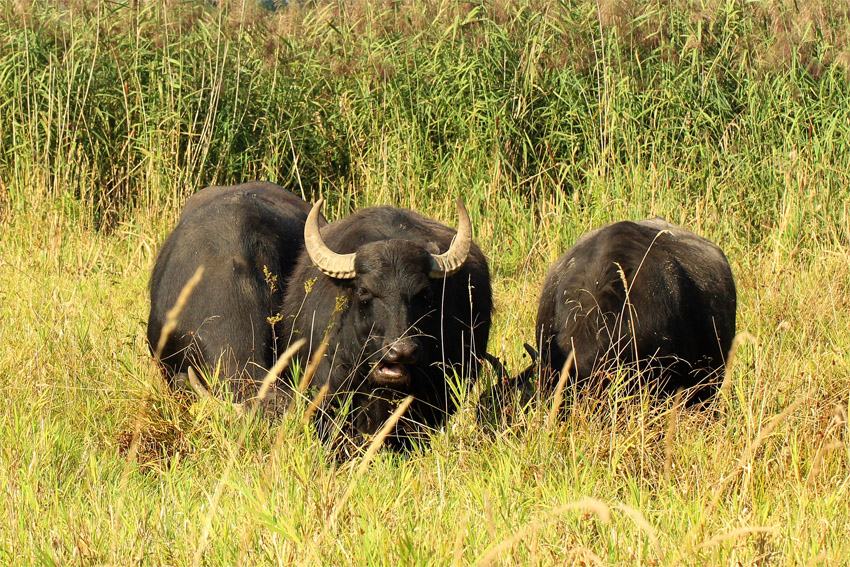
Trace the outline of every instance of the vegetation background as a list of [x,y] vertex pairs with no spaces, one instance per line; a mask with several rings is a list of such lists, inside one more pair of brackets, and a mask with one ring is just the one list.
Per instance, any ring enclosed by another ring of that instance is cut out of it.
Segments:
[[[265,8],[254,1],[0,0],[0,563],[10,565],[398,565],[838,565],[850,558],[850,457],[847,416],[850,394],[850,82],[850,5],[840,0],[671,0],[315,1]],[[583,232],[609,221],[661,215],[719,243],[730,259],[739,287],[738,328],[749,333],[731,367],[731,386],[711,412],[656,410],[620,400],[571,400],[563,420],[548,422],[548,405],[477,421],[477,388],[431,444],[406,457],[380,452],[369,462],[336,463],[301,422],[301,406],[281,421],[238,415],[213,401],[179,401],[163,389],[143,338],[148,307],[146,284],[156,251],[188,195],[205,185],[272,180],[311,200],[324,194],[330,219],[374,203],[409,207],[452,224],[454,196],[464,198],[491,268],[497,305],[490,349],[514,370],[523,367],[521,343],[531,338],[539,286],[548,266]]]

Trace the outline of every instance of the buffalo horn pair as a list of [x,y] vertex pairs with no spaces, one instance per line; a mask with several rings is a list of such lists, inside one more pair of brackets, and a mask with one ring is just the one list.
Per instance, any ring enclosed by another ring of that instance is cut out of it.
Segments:
[[[331,277],[339,279],[351,279],[355,277],[355,261],[356,253],[339,254],[329,249],[324,242],[319,232],[318,217],[325,199],[319,199],[313,207],[307,219],[304,232],[306,249],[315,266],[322,272]],[[456,199],[459,221],[457,234],[448,250],[443,254],[431,254],[430,278],[443,278],[456,272],[465,262],[469,252],[472,239],[471,223],[467,212],[461,200]]]

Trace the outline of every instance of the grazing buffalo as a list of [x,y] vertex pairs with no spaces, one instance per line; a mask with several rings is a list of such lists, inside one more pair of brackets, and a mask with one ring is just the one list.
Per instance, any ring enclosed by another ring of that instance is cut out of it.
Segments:
[[266,182],[254,182],[233,186],[204,188],[188,199],[177,226],[162,245],[150,281],[151,307],[148,325],[148,341],[156,356],[169,311],[175,304],[181,291],[199,267],[204,269],[202,277],[180,312],[174,327],[167,334],[158,357],[167,380],[174,389],[187,388],[189,366],[208,373],[216,372],[239,400],[255,392],[254,388],[274,362],[276,345],[273,329],[274,317],[283,301],[282,292],[304,246],[303,230],[311,205],[279,186]]
[[472,242],[471,223],[462,202],[458,200],[459,227],[457,231],[409,210],[386,207],[368,208],[318,230],[319,201],[313,209],[304,230],[306,249],[298,263],[287,290],[279,336],[286,341],[307,338],[307,342],[298,354],[303,365],[324,341],[327,345],[311,384],[316,387],[329,386],[319,420],[319,432],[325,438],[334,438],[340,433],[357,438],[377,432],[402,397],[413,395],[415,400],[390,438],[390,445],[402,445],[418,431],[439,426],[455,408],[453,393],[472,384],[479,369],[478,353],[485,353],[490,328],[492,301],[487,261],[476,244]]
[[615,365],[627,366],[638,379],[633,381],[663,393],[674,393],[683,388],[690,403],[704,401],[714,394],[722,381],[725,364],[735,334],[736,290],[730,266],[723,252],[712,242],[658,218],[636,222],[618,222],[587,233],[556,261],[545,279],[537,317],[536,337],[540,355],[541,381],[544,391],[553,389],[571,351],[575,353],[570,376],[582,387],[602,388],[616,374]]

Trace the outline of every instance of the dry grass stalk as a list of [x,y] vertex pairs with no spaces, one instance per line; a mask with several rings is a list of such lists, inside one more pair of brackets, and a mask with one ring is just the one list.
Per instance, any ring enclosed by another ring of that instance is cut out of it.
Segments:
[[[288,348],[268,372],[262,382],[257,394],[252,399],[259,402],[265,399],[268,395],[270,389],[297,350],[306,342],[305,339],[301,339]],[[212,395],[199,379],[193,367],[189,365],[187,372],[190,385],[199,398],[211,400],[218,404],[222,403]],[[243,415],[245,410],[245,404],[239,403],[230,403],[231,406],[237,415]]]
[[806,485],[810,488],[814,486],[817,479],[821,471],[824,456],[829,452],[840,448],[844,446],[843,442],[839,440],[834,440],[829,443],[824,443],[822,442],[816,454],[806,479]]
[[489,539],[494,541],[496,538],[496,529],[493,515],[492,502],[489,492],[486,489],[483,493],[483,499],[485,520]]
[[757,343],[755,336],[748,332],[744,331],[738,333],[737,333],[733,340],[725,365],[724,376],[720,389],[722,393],[728,392],[731,386],[731,372],[732,364],[736,357],[739,346],[746,341]]
[[327,341],[323,340],[311,358],[298,385],[298,393],[304,393],[310,384],[327,349],[328,345]]
[[455,567],[460,567],[462,564],[464,542],[466,534],[469,517],[469,512],[467,511],[464,515],[457,533],[453,553],[453,560],[452,565]]
[[755,533],[762,533],[777,534],[778,530],[773,527],[751,526],[736,529],[729,532],[717,535],[696,546],[695,551],[698,551],[738,537],[744,536]]
[[558,413],[563,402],[563,394],[568,377],[575,359],[575,350],[572,349],[563,367],[555,390],[552,407],[548,416],[547,423],[548,427],[553,427],[556,421]]
[[846,431],[848,424],[848,417],[846,409],[843,404],[839,403],[835,405],[835,415],[834,419],[838,426],[842,435],[844,435],[848,432]]
[[638,509],[619,503],[613,507],[623,512],[646,534],[655,553],[659,561],[662,557],[662,552],[658,538],[655,530]]
[[170,335],[176,327],[180,314],[184,308],[195,288],[202,278],[204,271],[204,266],[199,266],[193,275],[182,288],[174,305],[166,314],[166,321],[162,328],[160,335],[158,339],[155,354],[156,361],[159,362],[161,354]]
[[[193,561],[194,566],[200,565],[209,540],[209,533],[213,519],[216,513],[224,488],[229,482],[230,475],[236,459],[238,449],[242,446],[247,435],[249,425],[251,420],[246,419],[236,443],[229,446],[230,452],[227,464],[218,482],[210,504],[209,511],[205,518],[200,540],[196,549]],[[275,364],[269,374],[273,377],[270,381],[268,377],[263,381],[270,384],[275,376],[287,366],[300,345],[296,343],[284,352]],[[258,405],[253,403],[250,416],[254,416]],[[273,373],[274,369],[278,369],[278,373]]]
[[330,383],[325,383],[317,394],[311,401],[304,413],[301,422],[304,426],[308,424],[319,407],[330,388]]
[[673,443],[676,430],[678,414],[680,410],[683,396],[683,390],[678,390],[674,399],[673,406],[667,414],[667,425],[665,435],[665,448],[664,477],[666,483],[670,481],[672,465]]
[[[302,394],[308,386],[326,348],[326,344],[322,343],[317,351],[311,359],[305,371],[305,376],[309,375],[309,379],[302,378],[298,387],[298,394]],[[271,458],[266,468],[264,476],[268,479],[273,470],[277,465],[277,459],[283,443],[283,438],[287,429],[281,427],[277,435],[272,449]],[[321,400],[327,392],[329,386],[327,383],[311,403],[312,411],[308,416],[305,411],[305,419],[302,424],[309,424],[309,419],[316,410]],[[295,408],[294,402],[289,409]]]
[[[281,425],[277,434],[268,460],[263,472],[262,479],[257,493],[264,506],[268,506],[268,500],[265,493],[270,488],[272,479],[279,468],[280,454],[287,428]],[[323,342],[312,357],[298,386],[297,393],[302,395],[308,386],[323,355],[327,345]],[[243,531],[237,564],[242,565],[247,555],[249,542],[256,526],[256,521],[248,522]],[[284,353],[284,357],[292,357],[303,344],[306,339],[301,339],[295,343]],[[311,404],[314,411],[328,390],[327,383],[320,392],[319,396]],[[277,369],[276,365],[270,372],[270,376],[277,376],[284,368]],[[287,416],[295,406],[294,398],[287,411]],[[311,413],[306,418],[304,424],[308,424]],[[313,549],[315,557],[319,557]]]
[[[715,490],[711,500],[706,507],[700,519],[688,533],[685,539],[690,540],[704,527],[709,511],[716,509],[719,502],[726,489],[732,481],[741,471],[745,470],[746,466],[754,455],[764,439],[768,437],[778,425],[809,398],[810,392],[806,391],[784,410],[772,418],[764,428],[760,429],[756,438],[746,448],[733,469],[719,484]],[[679,548],[678,558],[674,564],[681,564],[687,544]],[[702,543],[696,548],[705,547]]]
[[[150,380],[145,389],[143,401],[134,421],[132,438],[127,453],[126,459],[120,479],[119,500],[116,504],[116,512],[113,518],[120,518],[123,510],[123,503],[126,492],[131,467],[137,458],[142,425],[146,408],[152,385]],[[182,288],[174,305],[166,314],[166,322],[162,329],[157,342],[157,347],[154,354],[157,364],[159,364],[161,354],[168,337],[176,327],[179,316],[195,288],[202,278],[204,270],[204,266],[199,266],[193,275]],[[111,547],[111,555],[115,557],[115,541],[113,540]]]
[[338,515],[350,496],[357,480],[364,474],[370,463],[388,435],[390,434],[400,418],[406,411],[414,400],[412,395],[406,397],[399,405],[386,421],[382,427],[372,439],[362,459],[360,464],[342,496],[337,502],[332,510],[328,524],[332,527],[334,526]]
[[302,338],[290,345],[272,367],[268,372],[262,383],[257,395],[254,399],[261,401],[265,399],[273,384],[295,354],[306,342],[306,339]]
[[475,564],[483,566],[490,565],[501,553],[507,550],[530,534],[534,533],[546,526],[551,519],[573,510],[586,510],[595,514],[606,525],[610,520],[610,509],[606,504],[595,498],[586,497],[581,500],[556,507],[537,519],[530,522],[515,532],[513,536],[499,543],[484,554]]
[[569,550],[569,552],[563,565],[588,565],[592,564],[601,566],[605,565],[604,561],[596,554],[586,547],[578,546]]
[[807,391],[796,399],[795,401],[784,410],[772,418],[770,422],[764,428],[760,429],[756,438],[745,450],[739,459],[734,469],[721,484],[718,488],[712,503],[716,504],[724,490],[735,476],[744,469],[762,443],[775,429],[779,424],[783,421],[810,397],[810,392]]

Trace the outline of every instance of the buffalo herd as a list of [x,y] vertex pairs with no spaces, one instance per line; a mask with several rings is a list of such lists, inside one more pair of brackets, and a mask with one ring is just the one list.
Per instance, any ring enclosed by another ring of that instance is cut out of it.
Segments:
[[[149,345],[167,381],[176,391],[216,381],[238,402],[252,398],[280,354],[298,341],[299,347],[274,387],[289,401],[302,385],[317,406],[315,422],[322,438],[364,439],[377,433],[404,397],[414,399],[389,439],[402,445],[422,432],[440,427],[455,409],[458,394],[474,385],[487,349],[493,304],[488,263],[472,236],[472,225],[463,203],[458,199],[456,230],[407,209],[373,206],[328,224],[321,213],[322,199],[312,205],[273,183],[256,182],[233,186],[204,188],[188,199],[177,225],[161,246],[150,281]],[[554,263],[546,276],[538,308],[535,332],[536,364],[516,377],[545,394],[566,383],[574,389],[603,389],[618,375],[659,395],[684,391],[689,402],[708,402],[719,388],[735,332],[736,290],[728,260],[714,243],[657,218],[635,222],[618,222],[586,233]]]

